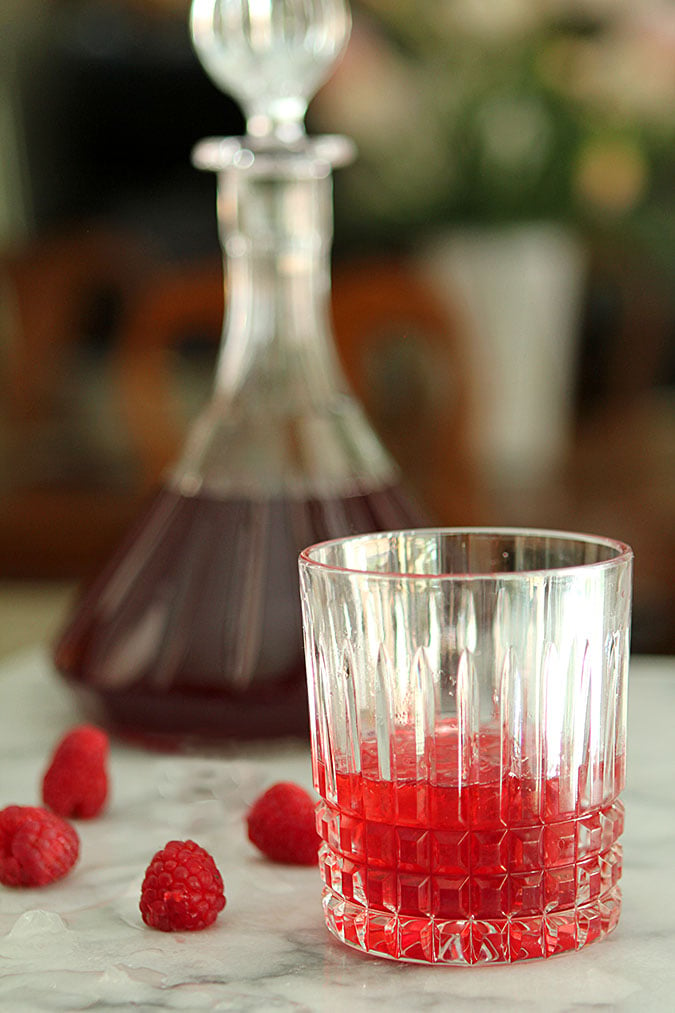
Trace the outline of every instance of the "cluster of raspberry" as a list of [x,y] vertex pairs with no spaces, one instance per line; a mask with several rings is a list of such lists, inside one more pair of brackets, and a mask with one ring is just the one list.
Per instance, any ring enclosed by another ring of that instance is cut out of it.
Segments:
[[[103,814],[109,796],[109,739],[103,730],[87,723],[71,730],[58,742],[42,780],[42,806],[10,805],[0,811],[0,883],[10,887],[42,887],[61,879],[75,866],[80,852],[80,837],[69,820],[91,819]],[[198,931],[212,924],[226,904],[223,879],[210,853],[194,841],[172,841],[156,852],[146,870],[139,905],[143,921],[149,926],[164,931]],[[245,815],[249,840],[269,859],[283,864],[316,865],[319,842],[315,824],[315,802],[304,788],[290,782],[279,782],[266,790]]]

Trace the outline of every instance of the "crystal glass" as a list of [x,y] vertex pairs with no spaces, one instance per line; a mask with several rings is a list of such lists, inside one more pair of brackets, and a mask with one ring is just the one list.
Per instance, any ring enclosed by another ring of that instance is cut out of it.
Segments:
[[621,842],[626,742],[626,685],[628,665],[632,554],[627,546],[607,539],[545,531],[447,529],[391,532],[337,540],[307,548],[299,559],[310,705],[314,783],[319,793],[320,863],[326,924],[338,939],[368,953],[402,960],[450,964],[517,961],[575,950],[607,935],[616,926],[620,909]]
[[[221,67],[231,49],[249,52],[247,90],[266,82],[254,111],[259,134],[203,141],[194,152],[196,165],[218,173],[218,218],[225,262],[226,318],[212,397],[193,425],[178,461],[170,468],[148,509],[82,596],[57,643],[54,660],[90,716],[117,732],[155,745],[184,746],[208,740],[307,733],[308,717],[296,557],[304,544],[333,536],[413,524],[420,515],[401,490],[399,471],[379,441],[350,390],[338,361],[329,316],[332,225],[332,167],[351,157],[352,145],[342,137],[311,137],[281,128],[281,110],[268,108],[269,135],[262,136],[261,118],[276,80],[284,95],[302,82],[302,102],[293,108],[304,113],[312,59],[321,75],[346,39],[349,23],[342,0],[236,3],[197,0],[192,9],[196,43]],[[299,77],[279,76],[282,65],[295,66],[298,38],[312,37]],[[250,53],[241,37],[243,8],[251,8],[244,20],[257,42]],[[325,20],[324,34],[312,35],[309,15]],[[278,75],[266,73],[271,58]]]
[[346,0],[247,0],[193,0],[190,17],[192,39],[206,70],[219,87],[238,98],[246,117],[248,135],[292,144],[304,135],[304,117],[309,100],[323,82],[346,46],[351,31],[351,16]]

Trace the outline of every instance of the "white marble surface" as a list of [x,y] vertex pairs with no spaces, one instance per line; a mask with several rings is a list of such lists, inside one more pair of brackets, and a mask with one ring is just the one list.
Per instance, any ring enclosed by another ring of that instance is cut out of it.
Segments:
[[[0,889],[0,1008],[14,1011],[135,1009],[309,1011],[369,1011],[379,1002],[389,1011],[430,1010],[566,1011],[591,1009],[671,1011],[675,1003],[675,660],[634,659],[631,671],[628,774],[624,844],[623,913],[614,935],[578,953],[516,965],[457,968],[402,965],[363,956],[335,942],[323,927],[318,870],[275,866],[263,861],[246,839],[242,818],[248,804],[265,786],[285,777],[310,785],[309,754],[303,747],[248,750],[224,759],[165,757],[115,745],[111,755],[112,800],[103,818],[77,824],[82,843],[82,857],[70,876],[49,888],[25,890]],[[63,686],[52,676],[44,653],[36,648],[6,660],[0,667],[0,805],[37,803],[45,760],[55,739],[80,718]],[[201,933],[163,934],[144,927],[138,909],[139,888],[148,860],[168,839],[192,837],[212,852],[225,880],[227,905],[214,927]]]

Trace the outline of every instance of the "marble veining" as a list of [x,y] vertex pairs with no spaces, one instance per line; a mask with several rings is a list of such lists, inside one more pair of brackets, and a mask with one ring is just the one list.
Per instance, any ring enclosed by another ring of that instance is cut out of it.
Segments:
[[[675,760],[670,749],[675,711],[675,663],[669,659],[637,659],[632,662],[629,707],[629,740],[622,916],[614,935],[577,953],[516,965],[461,968],[403,965],[364,956],[335,942],[324,928],[318,870],[277,866],[264,861],[246,839],[243,820],[247,806],[263,788],[281,778],[311,785],[309,752],[302,744],[252,747],[221,757],[164,757],[115,743],[111,757],[112,799],[104,817],[76,823],[82,842],[81,859],[68,878],[47,888],[27,890],[0,889],[0,1008],[16,1010],[158,1010],[370,1011],[379,1003],[389,1010],[543,1010],[562,1013],[585,1009],[672,1010],[675,990]],[[44,764],[54,741],[80,718],[67,691],[52,674],[44,651],[34,648],[0,666],[0,805],[37,803]],[[171,838],[194,838],[212,852],[225,880],[227,905],[213,928],[201,933],[163,934],[144,927],[138,909],[139,886],[151,855]]]

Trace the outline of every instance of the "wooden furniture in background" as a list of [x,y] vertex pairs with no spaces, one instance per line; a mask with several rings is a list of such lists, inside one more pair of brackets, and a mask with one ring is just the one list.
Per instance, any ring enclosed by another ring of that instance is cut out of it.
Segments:
[[0,296],[2,300],[2,336],[0,360],[0,446],[2,453],[0,483],[0,577],[80,577],[100,558],[138,509],[138,489],[132,480],[116,480],[106,472],[104,459],[94,468],[81,449],[87,435],[78,430],[72,403],[77,394],[77,370],[83,344],[87,344],[89,318],[99,299],[108,300],[122,317],[152,272],[153,258],[132,234],[91,224],[34,242],[0,256]]
[[[58,461],[53,481],[23,481],[14,473],[0,507],[0,574],[6,576],[77,576],[92,569],[129,522],[144,497],[179,450],[187,424],[175,402],[172,369],[180,342],[197,335],[216,346],[221,334],[223,314],[222,266],[216,258],[183,266],[160,264],[107,234],[84,234],[31,250],[20,269],[5,267],[20,307],[12,340],[16,351],[6,370],[6,386],[11,396],[5,423],[19,459],[24,452],[30,460],[31,426],[48,424],[61,391],[68,360],[82,334],[79,318],[92,295],[104,282],[120,302],[119,324],[112,337],[106,373],[120,444],[128,449],[127,484],[102,483],[97,475],[58,479]],[[349,380],[384,441],[399,462],[405,479],[433,516],[444,522],[467,523],[475,505],[465,441],[471,414],[463,330],[402,261],[375,261],[336,270],[334,285],[335,339]]]

